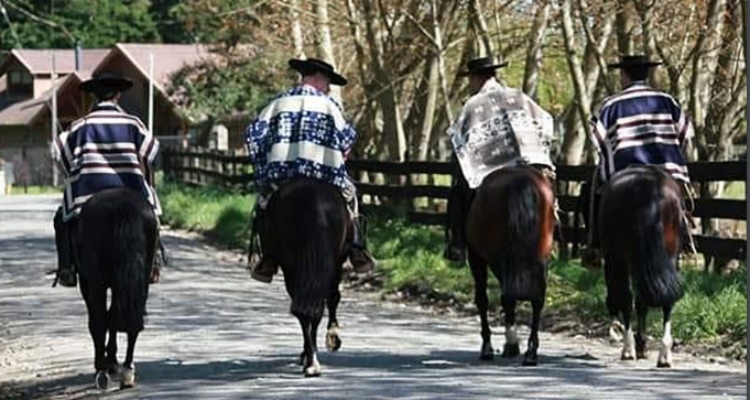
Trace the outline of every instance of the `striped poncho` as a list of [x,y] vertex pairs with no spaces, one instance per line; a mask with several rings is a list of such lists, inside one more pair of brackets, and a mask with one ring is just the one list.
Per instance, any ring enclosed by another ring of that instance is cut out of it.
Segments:
[[345,157],[356,139],[356,133],[353,127],[345,120],[341,106],[331,97],[306,84],[293,88],[277,96],[246,129],[246,137],[250,160],[253,165],[256,184],[259,188],[268,188],[274,183],[297,177],[309,177],[333,184],[343,189],[354,189],[346,170]]
[[602,179],[607,182],[613,174],[633,164],[662,166],[675,180],[690,183],[688,171],[682,149],[685,140],[693,137],[693,126],[674,98],[667,94],[655,90],[641,82],[636,82],[628,87],[622,92],[605,100],[600,110],[598,119],[593,120],[592,135],[600,155],[599,171]]
[[161,215],[161,208],[155,192],[145,180],[145,176],[150,175],[151,169],[159,148],[159,143],[139,119],[126,113],[114,103],[103,102],[96,105],[90,114],[71,124],[70,129],[57,137],[53,144],[55,156],[67,178],[64,192],[63,207],[63,219],[67,221],[79,214],[80,208],[91,196],[104,189],[123,187],[129,187],[141,193],[154,208],[157,215]]

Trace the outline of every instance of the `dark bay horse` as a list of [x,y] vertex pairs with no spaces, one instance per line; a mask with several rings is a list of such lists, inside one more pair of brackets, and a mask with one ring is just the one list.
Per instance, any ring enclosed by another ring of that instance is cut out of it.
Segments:
[[[139,192],[126,188],[103,190],[94,195],[82,206],[75,239],[79,269],[80,289],[88,310],[88,326],[94,344],[96,384],[101,390],[108,387],[111,374],[122,372],[121,389],[135,386],[135,369],[133,363],[133,355],[139,333],[143,330],[149,286],[149,278],[154,259],[157,229],[157,221],[151,206]],[[128,345],[125,360],[120,370],[117,359],[117,332],[126,332]],[[107,290],[111,290],[111,304],[107,310]],[[108,331],[109,336],[105,349],[105,339]]]
[[[607,288],[607,306],[613,319],[621,314],[625,330],[622,359],[646,358],[645,333],[646,318],[649,307],[660,307],[663,312],[664,333],[656,367],[671,367],[672,362],[671,351],[672,344],[670,316],[673,306],[682,297],[682,287],[678,269],[682,223],[681,192],[677,183],[662,169],[651,166],[633,166],[616,173],[604,187],[599,214],[601,238]],[[635,306],[638,318],[637,335],[633,337],[630,320],[633,303],[631,285],[635,292]]]
[[487,314],[489,305],[487,293],[488,265],[501,285],[501,301],[505,317],[505,331],[506,341],[502,357],[514,357],[520,354],[519,343],[515,325],[515,310],[517,301],[531,301],[533,313],[528,347],[523,360],[523,365],[537,365],[538,329],[546,291],[546,266],[552,249],[553,231],[555,223],[554,208],[554,193],[550,183],[539,171],[527,165],[500,169],[487,176],[478,189],[471,206],[467,223],[467,232],[469,261],[475,284],[475,300],[481,319],[481,334],[483,342],[480,354],[481,359],[488,360],[494,357]]
[[317,332],[326,304],[329,312],[326,346],[332,352],[341,347],[336,312],[340,298],[339,284],[342,276],[342,266],[347,257],[352,233],[346,203],[340,191],[336,186],[313,179],[301,178],[286,182],[273,195],[268,206],[268,232],[269,244],[268,249],[281,266],[287,291],[291,298],[291,313],[299,320],[305,344],[300,359],[305,377],[320,376],[321,370],[317,357]]

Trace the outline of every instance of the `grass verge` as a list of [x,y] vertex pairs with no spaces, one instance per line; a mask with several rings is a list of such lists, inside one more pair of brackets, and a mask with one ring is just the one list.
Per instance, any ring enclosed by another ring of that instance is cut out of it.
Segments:
[[[409,224],[401,214],[391,213],[374,215],[369,218],[368,245],[378,262],[377,281],[382,290],[392,293],[398,292],[409,298],[420,298],[473,311],[473,281],[469,268],[452,266],[442,258],[443,242],[443,229]],[[685,286],[685,295],[673,311],[673,336],[684,344],[699,343],[712,343],[713,348],[722,347],[728,350],[724,354],[739,358],[745,357],[747,322],[746,299],[746,266],[726,275],[708,274],[700,270],[685,268],[682,274]],[[168,183],[160,187],[165,222],[174,227],[203,231],[210,237],[230,246],[244,248],[247,242],[246,226],[254,198],[211,188],[189,188]],[[549,326],[564,322],[569,326],[572,319],[580,330],[598,324],[603,327],[608,320],[605,301],[606,289],[602,271],[585,269],[577,260],[567,261],[553,259],[549,264],[548,285],[545,313]],[[661,313],[653,309],[649,315],[648,333],[655,336],[661,334]],[[492,310],[499,308],[499,284],[491,277],[489,291]]]

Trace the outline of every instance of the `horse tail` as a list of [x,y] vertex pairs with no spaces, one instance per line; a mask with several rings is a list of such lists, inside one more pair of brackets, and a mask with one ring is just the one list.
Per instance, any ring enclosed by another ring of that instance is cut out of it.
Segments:
[[[662,218],[662,208],[661,181],[646,181],[630,192],[633,197],[631,203],[642,206],[637,207],[633,224],[631,243],[634,254],[632,258],[631,273],[637,291],[649,305],[657,307],[671,305],[682,297],[682,286],[675,262],[677,256],[668,254],[667,248],[664,237],[665,231],[664,222]],[[666,202],[667,206],[673,205]]]
[[542,236],[542,222],[540,212],[542,197],[533,178],[524,175],[520,175],[511,181],[506,188],[507,198],[507,217],[506,234],[507,246],[502,249],[504,266],[502,270],[502,293],[514,299],[537,299],[544,291],[544,268],[538,253]]
[[[131,202],[123,201],[111,210],[112,238],[105,242],[111,244],[110,249],[102,249],[112,262],[111,278],[112,294],[113,298],[114,322],[116,329],[121,332],[138,332],[144,329],[144,317],[146,313],[146,303],[148,295],[148,285],[149,273],[154,253],[156,221],[151,209],[145,209]],[[153,228],[147,231],[149,223],[149,219],[153,220]],[[149,206],[144,203],[145,208]],[[145,234],[152,231],[152,234]]]
[[292,290],[291,313],[299,318],[312,319],[316,316],[322,314],[326,301],[330,295],[335,278],[336,264],[334,253],[335,247],[332,236],[327,233],[325,227],[330,225],[325,221],[320,221],[324,213],[311,213],[306,215],[298,215],[299,229],[293,250],[297,254],[294,258],[291,286]]

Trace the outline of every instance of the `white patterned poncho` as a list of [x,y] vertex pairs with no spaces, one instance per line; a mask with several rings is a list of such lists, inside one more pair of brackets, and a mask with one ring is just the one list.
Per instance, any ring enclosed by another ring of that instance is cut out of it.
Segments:
[[551,160],[550,149],[554,131],[553,117],[520,90],[506,87],[493,78],[486,82],[480,91],[466,102],[461,113],[448,131],[463,173],[472,189],[479,187],[485,177],[492,172],[505,166],[536,164],[544,165],[554,170],[554,166]]

